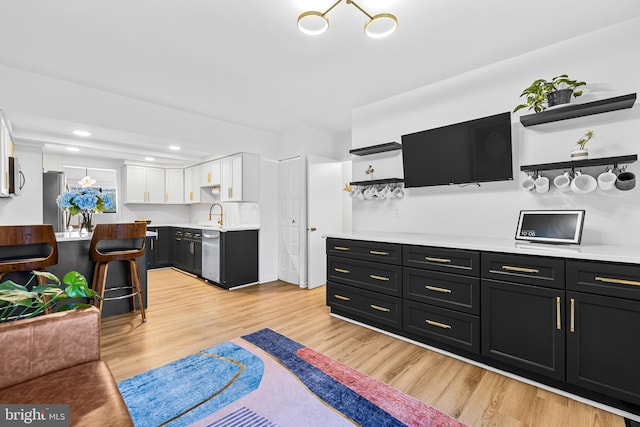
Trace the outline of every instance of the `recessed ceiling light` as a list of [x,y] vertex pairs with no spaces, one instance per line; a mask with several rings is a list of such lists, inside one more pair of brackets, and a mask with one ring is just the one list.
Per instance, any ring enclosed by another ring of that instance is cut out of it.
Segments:
[[77,147],[71,146],[67,147],[66,146],[66,150],[74,152],[77,152],[81,150]]
[[78,130],[74,130],[73,133],[74,135],[83,137],[87,137],[91,136],[91,133],[87,132],[88,131]]
[[156,160],[152,157],[145,157],[145,160],[148,161],[153,161]]
[[181,148],[178,146],[172,145],[168,147],[170,148],[168,149],[175,151],[179,151]]

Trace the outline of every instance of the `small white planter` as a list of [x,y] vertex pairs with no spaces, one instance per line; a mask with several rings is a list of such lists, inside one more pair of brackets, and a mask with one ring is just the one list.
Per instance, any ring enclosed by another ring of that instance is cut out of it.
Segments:
[[570,156],[571,154],[571,160],[581,160],[588,159],[588,149],[579,149],[571,151]]

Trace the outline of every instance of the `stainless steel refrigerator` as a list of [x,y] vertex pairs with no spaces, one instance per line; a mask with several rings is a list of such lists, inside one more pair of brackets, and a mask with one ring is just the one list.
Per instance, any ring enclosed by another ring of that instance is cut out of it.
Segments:
[[43,224],[53,224],[55,232],[60,232],[65,231],[66,225],[64,212],[57,206],[56,201],[57,196],[65,192],[65,177],[63,172],[43,172]]

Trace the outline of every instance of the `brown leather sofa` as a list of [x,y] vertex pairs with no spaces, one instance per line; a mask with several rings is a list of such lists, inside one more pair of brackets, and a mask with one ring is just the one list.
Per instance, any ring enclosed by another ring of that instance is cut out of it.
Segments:
[[100,359],[100,311],[94,307],[85,309],[56,313],[18,321],[0,324],[0,404],[70,404],[70,425],[75,426],[133,426],[132,420],[112,374],[105,362]]

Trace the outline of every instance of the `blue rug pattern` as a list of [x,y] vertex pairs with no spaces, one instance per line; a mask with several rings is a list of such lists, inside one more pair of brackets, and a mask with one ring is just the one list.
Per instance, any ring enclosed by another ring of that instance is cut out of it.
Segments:
[[[195,354],[188,356],[166,365],[122,381],[118,385],[136,427],[159,426],[164,425],[172,427],[186,426],[203,418],[256,389],[259,385],[264,372],[264,363],[256,356],[235,344],[227,342]],[[194,389],[193,384],[199,384]]]

